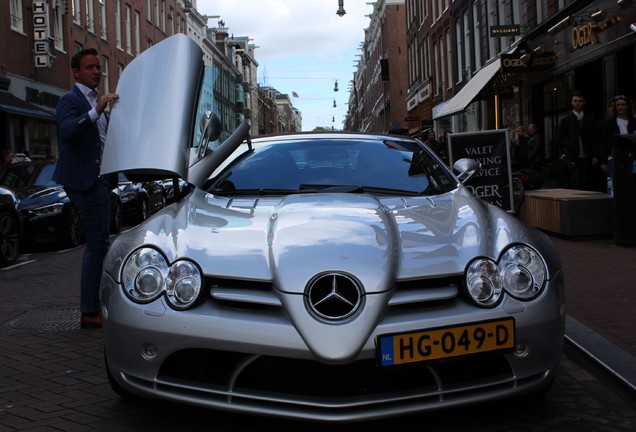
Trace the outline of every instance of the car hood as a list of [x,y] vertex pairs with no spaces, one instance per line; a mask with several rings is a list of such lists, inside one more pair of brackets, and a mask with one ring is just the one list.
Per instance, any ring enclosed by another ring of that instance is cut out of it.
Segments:
[[19,208],[22,209],[38,207],[68,200],[66,193],[62,186],[31,186],[27,187],[14,188],[12,189],[19,198]]
[[121,234],[113,246],[116,256],[123,260],[126,251],[140,244],[154,244],[162,250],[170,261],[186,257],[198,263],[205,274],[221,277],[272,281],[281,292],[303,293],[310,278],[323,271],[345,271],[361,280],[367,294],[392,290],[396,279],[428,278],[462,274],[469,261],[476,256],[489,256],[496,259],[504,247],[515,242],[547,245],[540,252],[549,259],[556,258],[545,235],[539,231],[523,225],[521,230],[514,216],[495,206],[490,206],[460,188],[450,193],[435,197],[383,198],[362,194],[322,194],[290,195],[282,198],[232,199],[212,195],[198,189],[179,204],[170,206],[134,230]]

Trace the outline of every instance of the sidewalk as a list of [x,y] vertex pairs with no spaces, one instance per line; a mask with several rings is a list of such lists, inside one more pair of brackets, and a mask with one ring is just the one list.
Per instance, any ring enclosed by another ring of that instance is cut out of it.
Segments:
[[564,271],[566,295],[566,345],[575,349],[587,357],[590,362],[599,366],[625,386],[627,390],[636,396],[636,248],[615,245],[611,237],[589,239],[563,238],[552,236],[553,241],[560,255]]

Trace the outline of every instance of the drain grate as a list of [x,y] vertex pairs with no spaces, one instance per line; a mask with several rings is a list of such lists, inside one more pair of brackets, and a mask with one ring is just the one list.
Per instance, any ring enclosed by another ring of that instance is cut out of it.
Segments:
[[78,309],[39,309],[25,312],[1,326],[5,330],[25,330],[42,332],[51,331],[58,331],[75,330],[80,328],[80,313]]

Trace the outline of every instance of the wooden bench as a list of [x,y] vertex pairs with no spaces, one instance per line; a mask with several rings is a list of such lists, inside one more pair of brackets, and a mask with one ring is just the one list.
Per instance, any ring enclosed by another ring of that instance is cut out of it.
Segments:
[[613,235],[613,198],[608,194],[597,192],[568,189],[540,189],[538,190],[526,191],[519,214],[520,219],[527,224],[552,233],[560,234],[564,236],[588,236]]

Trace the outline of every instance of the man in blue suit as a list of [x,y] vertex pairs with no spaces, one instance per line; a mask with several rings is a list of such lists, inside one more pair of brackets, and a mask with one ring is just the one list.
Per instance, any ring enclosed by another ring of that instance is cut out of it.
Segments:
[[81,319],[80,323],[82,328],[100,328],[102,319],[99,292],[103,262],[109,247],[109,194],[112,187],[108,179],[99,175],[108,119],[104,110],[118,100],[119,96],[115,93],[100,95],[97,89],[101,81],[102,74],[100,59],[96,49],[82,49],[71,58],[71,67],[76,83],[72,89],[62,97],[56,108],[58,127],[59,157],[53,177],[55,181],[63,186],[69,198],[78,210],[86,244],[82,262],[80,287],[81,291],[80,303]]

